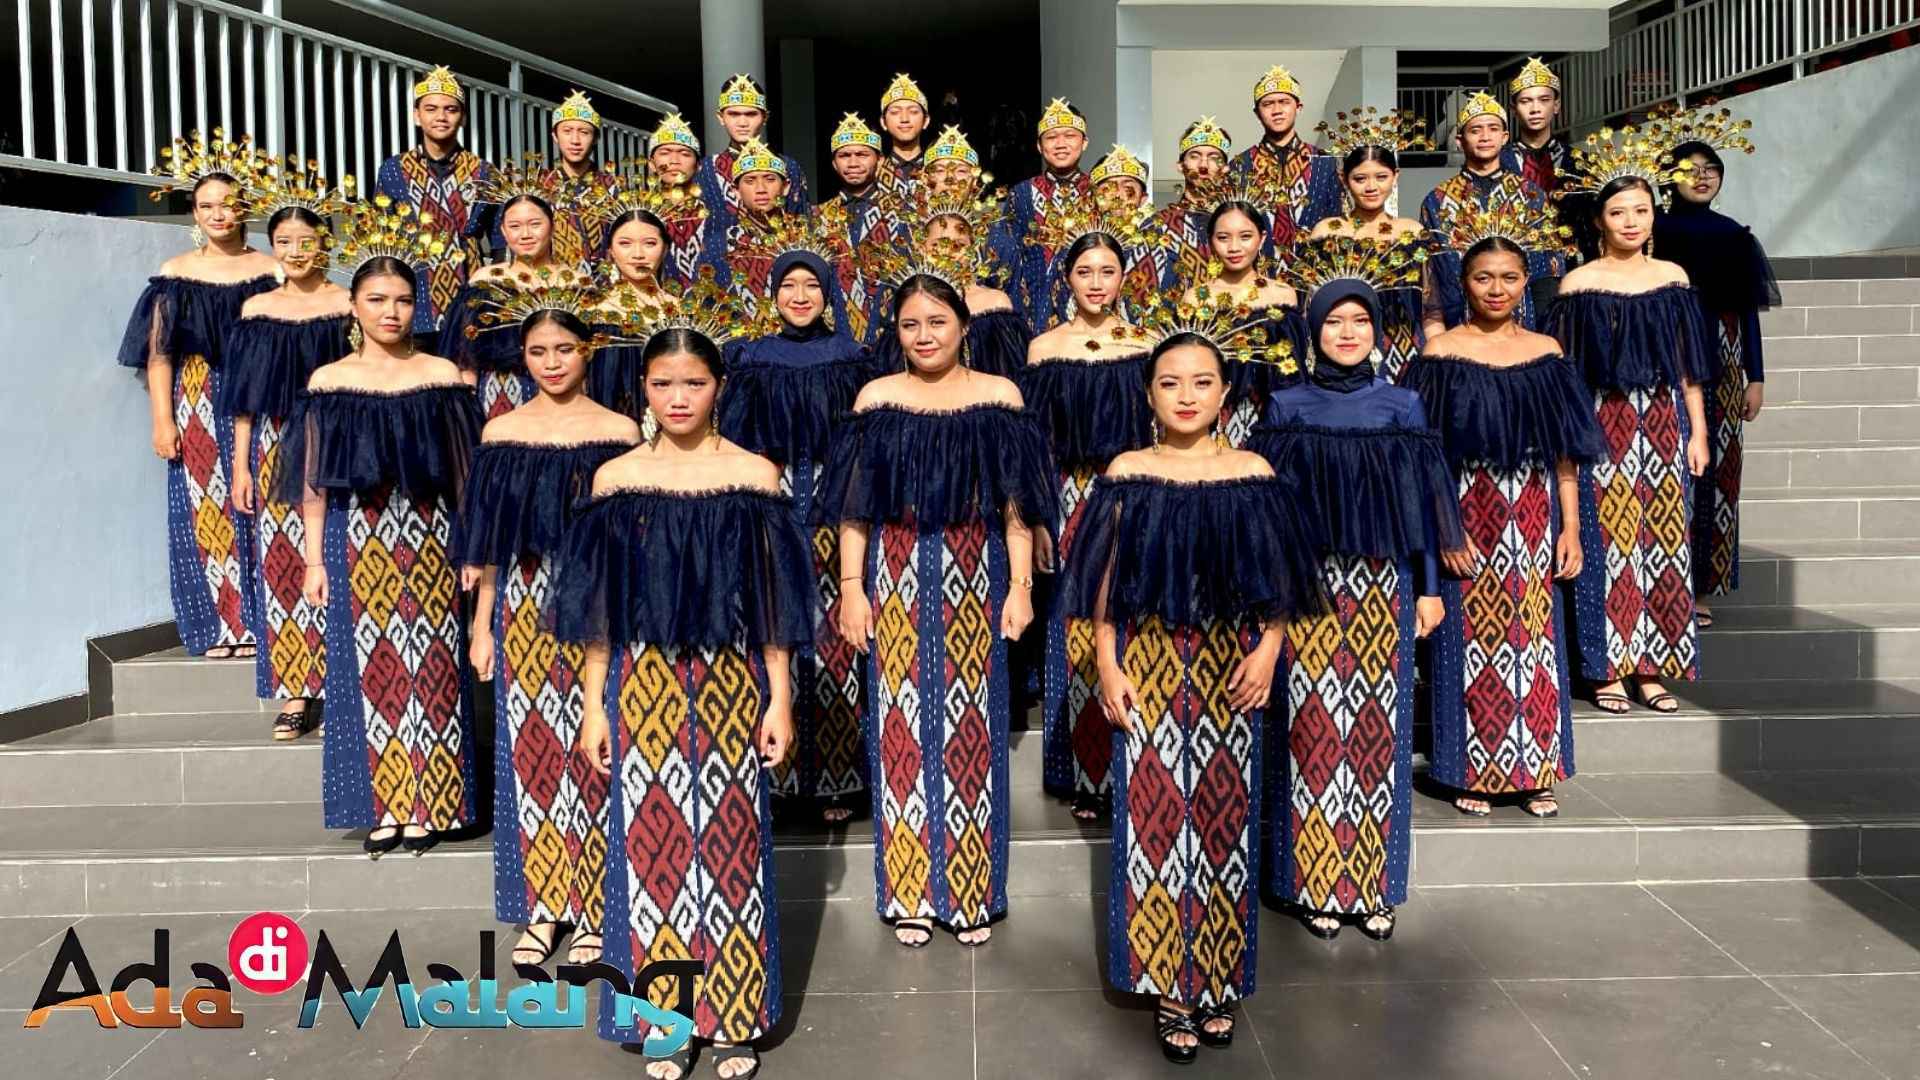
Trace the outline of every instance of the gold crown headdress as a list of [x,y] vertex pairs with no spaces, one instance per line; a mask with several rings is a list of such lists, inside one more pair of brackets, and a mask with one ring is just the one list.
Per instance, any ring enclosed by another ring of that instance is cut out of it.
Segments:
[[942,161],[956,161],[978,168],[982,161],[958,126],[947,125],[926,152],[926,164]]
[[563,121],[572,120],[586,122],[597,130],[601,128],[602,122],[600,115],[592,106],[588,97],[583,91],[575,90],[554,110],[552,124],[556,126]]
[[1539,57],[1530,57],[1524,67],[1510,82],[1509,89],[1511,94],[1516,95],[1525,90],[1540,87],[1550,88],[1557,93],[1561,90],[1561,78]]
[[1657,203],[1666,204],[1666,187],[1691,169],[1691,164],[1676,165],[1671,151],[1675,144],[1670,123],[1654,120],[1644,130],[1630,124],[1619,129],[1605,128],[1588,135],[1583,144],[1572,149],[1576,169],[1563,177],[1556,198],[1564,192],[1597,192],[1613,181],[1625,177],[1642,179],[1653,189]]
[[1519,176],[1509,175],[1500,181],[1485,203],[1471,200],[1456,213],[1442,240],[1446,248],[1463,253],[1479,241],[1492,237],[1503,237],[1529,252],[1574,251],[1571,229],[1558,223],[1556,211],[1545,205],[1530,205],[1524,190],[1525,183]]
[[495,165],[476,185],[476,202],[503,205],[522,196],[535,196],[557,211],[562,203],[572,204],[568,192],[556,182],[553,171],[546,166],[537,153],[528,152],[519,164]]
[[756,138],[749,138],[738,152],[734,160],[733,177],[735,181],[752,172],[772,172],[784,178],[789,177],[786,161],[778,154],[774,152]]
[[1193,334],[1211,343],[1230,364],[1265,363],[1277,365],[1284,373],[1292,374],[1299,370],[1288,341],[1271,334],[1265,314],[1254,305],[1251,294],[1236,299],[1229,291],[1200,283],[1187,298],[1164,294],[1135,317],[1130,336],[1151,350],[1175,335]]
[[1221,128],[1213,116],[1204,116],[1194,124],[1190,128],[1179,140],[1177,156],[1184,156],[1188,151],[1203,147],[1212,147],[1218,149],[1223,155],[1230,153],[1230,140],[1225,130]]
[[1118,178],[1133,178],[1145,187],[1150,185],[1148,167],[1131,151],[1123,145],[1115,144],[1111,152],[1096,165],[1090,174],[1090,184],[1097,186],[1106,180]]
[[808,252],[832,266],[850,256],[843,232],[832,229],[812,214],[791,212],[777,207],[765,213],[757,213],[742,209],[739,215],[741,233],[732,245],[732,252],[744,258],[776,258],[791,252]]
[[1497,117],[1504,125],[1509,122],[1507,110],[1497,99],[1484,91],[1476,91],[1468,100],[1459,112],[1457,120],[1457,128],[1463,130],[1472,120],[1489,115]]
[[1302,292],[1312,292],[1338,280],[1357,280],[1377,291],[1421,286],[1423,266],[1428,256],[1427,247],[1394,242],[1391,222],[1382,222],[1382,234],[1336,234],[1299,243],[1281,274],[1282,278]]
[[1322,120],[1315,128],[1323,137],[1322,146],[1336,158],[1363,147],[1381,147],[1398,154],[1410,151],[1430,151],[1437,148],[1426,132],[1426,121],[1409,110],[1390,110],[1384,112],[1373,106],[1367,106],[1348,112],[1338,112],[1333,122]]
[[642,343],[656,334],[681,328],[699,334],[719,347],[749,331],[748,318],[738,297],[718,284],[713,266],[702,265],[694,281],[677,293],[662,293],[658,306],[639,306],[624,312],[614,335],[621,340]]
[[[989,263],[989,234],[1004,214],[1004,206],[994,195],[984,193],[984,184],[957,191],[951,190],[935,194],[923,186],[914,191],[908,239],[904,246],[892,245],[876,255],[875,279],[896,287],[913,275],[924,273],[943,280],[963,294],[967,286],[980,281],[982,271]],[[957,218],[966,224],[970,240],[965,242],[949,237],[935,241],[929,237],[933,223],[944,218]]]
[[1702,143],[1717,151],[1722,150],[1750,154],[1755,153],[1755,147],[1746,133],[1753,126],[1750,119],[1735,119],[1730,109],[1724,107],[1714,108],[1715,102],[1709,100],[1699,107],[1682,109],[1672,103],[1656,106],[1650,113],[1648,124],[1649,133],[1656,138],[1663,138],[1670,150],[1691,142]]
[[[517,328],[529,317],[541,311],[563,312],[590,324],[604,317],[599,309],[607,297],[606,288],[587,271],[564,266],[535,269],[521,266],[511,268],[506,275],[486,278],[475,283],[480,307],[474,322],[464,329],[469,340],[483,332],[506,328]],[[605,344],[605,335],[595,335],[594,345]]]
[[355,194],[356,182],[352,175],[344,176],[338,189],[330,186],[314,161],[301,162],[289,156],[284,162],[273,162],[240,191],[228,198],[245,219],[267,219],[285,208],[298,207],[324,219],[341,213]]
[[741,107],[758,109],[768,113],[768,100],[765,94],[756,87],[750,75],[743,73],[735,75],[723,88],[716,101],[716,112],[731,107]]
[[1123,206],[1104,203],[1092,196],[1061,188],[1047,199],[1036,202],[1037,215],[1025,238],[1026,243],[1053,252],[1056,259],[1083,236],[1096,233],[1108,234],[1129,252],[1139,248],[1172,248],[1178,240],[1154,222],[1155,212],[1151,205]]
[[617,179],[613,185],[604,189],[590,207],[592,215],[602,226],[633,211],[647,211],[664,222],[690,219],[705,220],[707,209],[698,187],[691,179],[682,183],[673,183],[643,168],[634,168]]
[[376,194],[371,201],[353,202],[335,219],[333,231],[338,240],[333,270],[349,277],[366,263],[376,258],[391,257],[419,269],[456,265],[464,259],[465,251],[454,234],[424,218],[411,203],[394,200],[384,194]]
[[1040,116],[1037,127],[1037,134],[1044,136],[1049,131],[1062,128],[1068,128],[1078,131],[1083,135],[1087,134],[1087,121],[1074,111],[1066,98],[1054,97]]
[[857,113],[847,112],[830,137],[830,152],[835,151],[845,146],[865,146],[877,151],[882,150],[882,141],[880,135],[871,129]]
[[689,125],[677,111],[664,117],[649,137],[647,146],[649,152],[662,145],[683,145],[698,154],[700,150],[700,141]]
[[414,84],[412,94],[415,102],[428,95],[437,94],[451,97],[462,102],[466,101],[464,89],[448,66],[442,65],[431,70],[418,82]]
[[883,114],[891,104],[904,101],[918,104],[925,112],[929,107],[927,98],[912,78],[907,73],[897,73],[892,81],[881,96],[880,107]]
[[190,190],[201,181],[212,176],[228,176],[234,179],[242,196],[260,183],[260,174],[271,165],[266,155],[253,147],[250,136],[243,135],[237,140],[228,140],[223,129],[214,127],[211,141],[206,140],[197,130],[159,150],[160,162],[151,169],[151,174],[165,178],[167,182],[148,195],[157,203],[176,190]]
[[1303,87],[1288,69],[1280,65],[1275,65],[1267,70],[1256,82],[1253,91],[1253,101],[1256,106],[1262,98],[1271,94],[1284,93],[1292,96],[1299,100],[1303,98]]

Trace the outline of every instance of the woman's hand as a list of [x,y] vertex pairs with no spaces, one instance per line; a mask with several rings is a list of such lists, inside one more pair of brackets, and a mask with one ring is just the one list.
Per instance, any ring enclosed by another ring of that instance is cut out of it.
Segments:
[[245,514],[252,514],[255,510],[253,477],[247,463],[245,448],[236,447],[231,464],[230,501],[234,511]]
[[596,772],[603,776],[610,775],[611,761],[610,724],[602,702],[590,697],[585,704],[580,732],[577,738],[577,748]]
[[[857,587],[843,590],[840,597],[837,624],[841,636],[859,652],[864,654],[870,652],[874,631],[874,624],[871,606],[863,589]],[[842,585],[858,585],[858,582],[848,581]]]
[[305,569],[303,578],[302,591],[303,596],[309,604],[322,609],[327,606],[329,593],[328,576],[323,564],[308,564]]
[[1577,528],[1562,527],[1555,543],[1555,578],[1561,580],[1569,580],[1579,576],[1583,566],[1583,551]]
[[1118,666],[1103,663],[1099,665],[1098,682],[1101,709],[1111,725],[1131,734],[1136,730],[1131,713],[1137,699],[1135,689],[1130,680]]
[[459,587],[461,592],[471,592],[479,582],[483,573],[483,568],[476,566],[463,566],[460,568]]
[[1687,467],[1692,476],[1699,477],[1706,472],[1710,464],[1710,454],[1705,431],[1696,428],[1690,435],[1685,448]]
[[1032,534],[1032,557],[1035,570],[1042,573],[1052,573],[1057,570],[1056,559],[1056,550],[1051,531],[1043,527],[1036,527]]
[[161,460],[172,461],[178,457],[181,449],[181,441],[179,429],[171,417],[155,418],[152,426],[151,439],[152,450]]
[[1245,712],[1266,707],[1269,703],[1273,678],[1280,652],[1279,635],[1273,635],[1265,638],[1237,664],[1230,675],[1227,685],[1229,706],[1235,711]]
[[1030,587],[1014,584],[1009,587],[1002,609],[1000,629],[1003,637],[1010,641],[1017,640],[1034,619]]
[[1742,417],[1744,421],[1750,422],[1756,420],[1762,410],[1764,403],[1764,382],[1748,382],[1744,392],[1742,406]]
[[1445,618],[1445,608],[1442,599],[1437,596],[1422,596],[1417,599],[1415,615],[1415,628],[1416,638],[1425,639]]
[[1457,579],[1468,580],[1478,575],[1482,562],[1482,556],[1471,536],[1466,536],[1464,544],[1461,548],[1441,552],[1441,560],[1448,573]]
[[489,628],[485,624],[485,613],[476,613],[470,634],[469,649],[469,659],[475,671],[478,680],[483,682],[492,681],[494,666],[494,641]]
[[790,703],[783,699],[769,703],[756,735],[756,744],[765,767],[772,768],[786,760],[793,741],[793,725]]

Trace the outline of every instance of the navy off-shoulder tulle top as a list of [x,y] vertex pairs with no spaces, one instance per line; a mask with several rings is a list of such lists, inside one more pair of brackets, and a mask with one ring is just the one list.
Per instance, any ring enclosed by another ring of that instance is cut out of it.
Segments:
[[568,528],[556,568],[551,605],[554,630],[561,640],[712,648],[728,644],[792,646],[809,640],[812,633],[812,558],[788,497],[752,489],[728,488],[700,493],[623,488],[587,499]]
[[526,555],[550,555],[557,552],[576,504],[590,492],[593,476],[600,465],[632,448],[630,444],[613,439],[572,444],[545,444],[504,440],[482,443],[475,452],[462,506],[459,561],[470,566],[509,565]]
[[[968,324],[966,363],[971,370],[1017,379],[1027,360],[1028,349],[1033,333],[1026,320],[1011,308],[996,308],[973,314]],[[889,374],[904,370],[905,360],[895,331],[890,323],[878,333],[872,346],[876,374]]]
[[[478,319],[481,311],[480,287],[468,284],[459,291],[445,315],[436,348],[439,355],[456,363],[465,371],[518,373],[524,369],[522,336],[518,325],[502,325],[485,329]],[[472,327],[476,332],[470,337],[466,331]]]
[[1403,372],[1400,384],[1418,394],[1429,424],[1439,433],[1449,461],[1457,469],[1468,462],[1484,462],[1501,469],[1513,469],[1529,462],[1551,468],[1560,460],[1592,461],[1603,452],[1591,396],[1578,371],[1560,355],[1554,352],[1520,364],[1498,367],[1455,356],[1420,354]]
[[889,403],[844,417],[836,429],[815,510],[816,522],[914,523],[923,531],[981,520],[999,526],[1010,504],[1026,524],[1053,529],[1058,515],[1057,479],[1044,432],[1031,414],[1014,405],[982,403],[951,411],[927,412]]
[[1464,544],[1454,484],[1438,433],[1428,427],[1419,398],[1412,392],[1377,379],[1365,388],[1343,394],[1308,382],[1278,392],[1266,409],[1266,420],[1253,435],[1248,447],[1264,456],[1300,499],[1308,519],[1315,522],[1323,549],[1337,554],[1378,558],[1434,557]]
[[1047,434],[1056,466],[1064,470],[1082,466],[1102,467],[1116,455],[1150,445],[1153,435],[1153,417],[1146,389],[1147,352],[1130,356],[1095,360],[1072,358],[1047,359],[1031,363],[1017,376],[1027,411],[1036,417]]
[[1319,550],[1313,527],[1282,481],[1274,476],[1188,483],[1143,476],[1112,478],[1101,476],[1093,485],[1065,571],[1063,601],[1070,616],[1093,618],[1103,580],[1108,583],[1107,614],[1117,624],[1155,615],[1173,624],[1198,625],[1214,619],[1270,619],[1324,610],[1325,600],[1319,579]]
[[1702,333],[1703,321],[1697,293],[1685,283],[1674,283],[1639,293],[1586,290],[1560,293],[1548,308],[1544,331],[1556,338],[1591,388],[1613,390],[1646,390],[1661,386],[1679,387],[1682,376],[1695,382],[1710,382],[1716,374],[1716,357]]
[[234,283],[215,283],[174,276],[152,276],[133,307],[117,356],[119,365],[144,370],[152,354],[172,359],[193,355],[201,356],[212,366],[220,366],[225,350],[226,337],[248,298],[276,287],[274,277],[263,276]]
[[860,389],[875,374],[871,356],[846,334],[818,329],[811,331],[791,331],[743,342],[728,349],[726,359],[727,380],[716,407],[716,423],[720,434],[749,450],[785,466],[803,458],[819,463],[826,456],[835,420],[850,409]]
[[344,357],[351,350],[348,339],[351,315],[341,314],[299,319],[257,315],[240,318],[228,334],[223,408],[227,414],[285,418],[292,413],[297,399],[315,368]]
[[460,499],[482,422],[472,389],[463,383],[445,383],[394,391],[334,389],[302,392],[281,451],[288,461],[305,461],[306,469],[283,468],[280,500],[299,503],[302,483],[319,491],[369,493],[389,486],[417,500],[443,496]]

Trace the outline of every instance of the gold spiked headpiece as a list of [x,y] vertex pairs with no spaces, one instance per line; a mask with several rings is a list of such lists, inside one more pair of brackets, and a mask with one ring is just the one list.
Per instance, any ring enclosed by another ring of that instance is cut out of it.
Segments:
[[330,218],[346,209],[356,190],[356,179],[350,175],[344,176],[338,189],[330,186],[314,161],[301,162],[291,157],[282,162],[272,162],[230,199],[230,203],[248,220],[265,220],[287,207],[297,207],[322,218]]
[[979,155],[971,146],[966,137],[956,125],[947,125],[926,152],[926,164],[942,161],[958,161],[978,168],[981,163]]
[[338,240],[333,270],[349,277],[367,262],[379,257],[391,257],[421,270],[456,265],[464,259],[465,252],[456,235],[424,218],[411,203],[394,200],[384,194],[376,194],[371,201],[349,203],[346,211],[335,218],[333,231]]
[[893,103],[904,101],[918,104],[924,112],[929,108],[928,99],[911,77],[904,73],[898,73],[883,93],[880,102],[882,113]]
[[763,214],[742,209],[739,215],[741,233],[730,248],[733,253],[741,257],[774,259],[791,252],[808,252],[832,267],[850,256],[844,231],[833,229],[812,214],[791,212],[778,207]]
[[1511,94],[1516,95],[1525,90],[1540,87],[1547,87],[1559,93],[1562,85],[1560,77],[1538,57],[1530,57],[1524,67],[1511,81],[1509,87]]
[[1312,292],[1338,280],[1357,280],[1377,291],[1421,286],[1423,266],[1428,256],[1427,246],[1396,242],[1392,235],[1393,223],[1382,221],[1380,234],[1336,234],[1299,243],[1281,275],[1284,280],[1303,292]]
[[1070,128],[1079,132],[1083,135],[1087,134],[1087,124],[1085,119],[1073,111],[1067,99],[1056,97],[1051,100],[1038,121],[1037,134],[1044,136],[1049,131],[1062,128]]
[[1497,117],[1505,126],[1509,121],[1507,110],[1497,99],[1484,91],[1477,91],[1471,96],[1458,114],[1457,127],[1463,130],[1472,120],[1489,115]]
[[883,145],[880,135],[871,129],[857,113],[847,112],[830,137],[830,153],[846,146],[865,146],[879,152]]
[[584,92],[576,90],[555,109],[553,116],[553,126],[568,120],[585,121],[597,130],[601,128],[602,122],[600,115],[592,106],[588,98]]
[[1237,299],[1230,291],[1202,283],[1193,289],[1191,297],[1176,298],[1165,293],[1136,317],[1131,335],[1150,350],[1178,334],[1194,334],[1213,344],[1230,364],[1265,363],[1276,365],[1287,375],[1299,370],[1288,341],[1271,335],[1264,312],[1255,307],[1256,289]]
[[1700,106],[1683,110],[1669,102],[1656,107],[1651,111],[1647,127],[1651,135],[1665,140],[1669,149],[1691,142],[1701,142],[1714,149],[1750,154],[1755,153],[1755,147],[1746,133],[1753,125],[1750,119],[1734,119],[1731,110],[1724,107],[1714,108],[1715,102],[1709,101]]
[[1230,154],[1230,141],[1226,132],[1218,124],[1214,117],[1206,116],[1197,121],[1178,142],[1178,156],[1183,157],[1188,151],[1203,147],[1212,147],[1217,149],[1223,154]]
[[769,112],[768,100],[765,94],[757,88],[749,74],[735,74],[718,95],[715,108],[720,111],[730,107],[741,107],[758,109],[764,112]]
[[1288,69],[1280,65],[1275,65],[1262,75],[1253,88],[1253,102],[1257,105],[1261,99],[1271,94],[1280,93],[1291,95],[1298,100],[1302,100],[1303,88]]
[[694,281],[678,293],[662,293],[658,306],[639,305],[625,312],[616,336],[622,340],[643,343],[655,334],[676,329],[685,329],[701,335],[719,347],[748,331],[748,314],[737,297],[717,283],[714,267],[703,265]]
[[504,205],[522,196],[537,197],[557,212],[563,204],[571,206],[572,201],[566,188],[556,182],[554,171],[548,168],[537,153],[527,152],[519,164],[496,165],[477,183],[475,199],[480,203]]
[[234,178],[242,197],[261,182],[259,174],[270,166],[270,158],[253,147],[250,135],[229,142],[222,128],[214,128],[210,143],[197,130],[159,150],[160,163],[153,167],[151,174],[167,179],[165,183],[149,195],[156,203],[175,190],[190,190],[206,177],[223,175]]
[[1672,136],[1673,126],[1655,119],[1644,129],[1631,125],[1619,129],[1605,128],[1588,135],[1584,143],[1571,151],[1577,169],[1564,176],[1555,196],[1564,191],[1597,192],[1616,179],[1631,177],[1643,180],[1653,189],[1657,201],[1664,205],[1667,198],[1665,188],[1691,169],[1691,164],[1676,165],[1671,150],[1678,143]]
[[648,151],[663,145],[676,144],[686,146],[697,154],[701,151],[698,137],[677,111],[664,117],[648,138]]
[[1056,259],[1083,236],[1096,233],[1108,234],[1130,253],[1141,248],[1173,248],[1178,240],[1157,224],[1152,205],[1122,206],[1104,204],[1090,193],[1084,194],[1062,187],[1049,198],[1036,203],[1037,214],[1025,237],[1025,242],[1051,252]]
[[1090,181],[1092,185],[1097,186],[1106,180],[1118,178],[1131,178],[1137,180],[1144,188],[1150,185],[1148,167],[1130,150],[1119,144],[1115,144],[1111,152],[1098,163],[1091,172]]
[[663,222],[706,218],[707,210],[698,186],[690,180],[684,183],[671,183],[654,173],[636,170],[622,176],[593,203],[591,210],[594,217],[602,226],[632,211],[641,210],[651,213]]
[[413,86],[413,100],[417,101],[428,95],[437,94],[451,97],[462,102],[466,101],[464,89],[448,66],[442,65],[433,69]]
[[784,159],[755,138],[749,138],[738,152],[734,162],[733,177],[735,182],[749,173],[758,172],[772,172],[784,178],[788,178],[788,168]]
[[[967,285],[979,281],[990,260],[989,234],[1004,215],[1004,205],[992,195],[984,193],[984,184],[957,191],[949,190],[936,195],[924,187],[915,187],[907,245],[892,247],[881,253],[877,279],[896,286],[915,274],[924,273],[945,280],[963,295]],[[936,241],[928,237],[934,222],[946,218],[958,219],[967,225],[970,243],[947,237]]]
[[1373,106],[1367,106],[1348,112],[1338,112],[1333,122],[1322,120],[1315,128],[1323,137],[1322,146],[1337,159],[1361,147],[1381,147],[1398,154],[1410,151],[1430,151],[1437,148],[1426,132],[1426,121],[1409,110],[1392,110],[1384,112]]
[[[483,332],[505,328],[517,328],[529,317],[541,311],[563,312],[590,324],[595,322],[606,296],[606,288],[587,272],[569,267],[551,267],[534,270],[523,266],[510,269],[506,275],[485,278],[475,283],[480,306],[475,321],[464,329],[469,340]],[[592,345],[605,344],[605,335],[596,335]]]
[[1514,174],[1502,178],[1484,203],[1471,200],[1457,212],[1442,241],[1446,248],[1463,253],[1481,240],[1497,236],[1511,241],[1528,252],[1574,251],[1571,229],[1558,223],[1557,214],[1550,206],[1531,206],[1527,200],[1524,181]]

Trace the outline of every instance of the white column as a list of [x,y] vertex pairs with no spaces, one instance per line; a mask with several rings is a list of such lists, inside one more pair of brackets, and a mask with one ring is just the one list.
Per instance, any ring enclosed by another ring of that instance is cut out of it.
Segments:
[[735,73],[750,73],[765,86],[766,74],[762,0],[700,0],[700,21],[702,74],[699,100],[689,106],[688,112],[696,112],[705,118],[703,146],[710,151],[727,146],[726,134],[716,118],[712,105],[722,84]]
[[780,151],[795,158],[810,179],[812,196],[817,202],[829,187],[826,180],[821,147],[825,137],[818,135],[815,120],[815,41],[809,38],[779,40],[778,44],[781,77],[768,135]]

